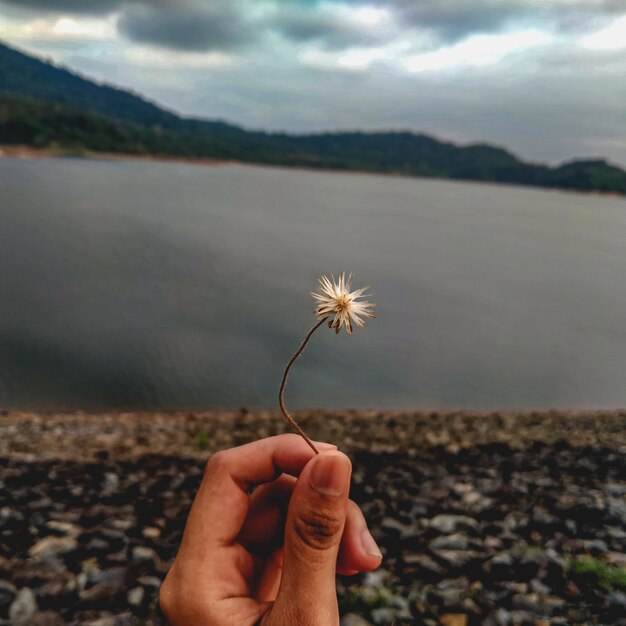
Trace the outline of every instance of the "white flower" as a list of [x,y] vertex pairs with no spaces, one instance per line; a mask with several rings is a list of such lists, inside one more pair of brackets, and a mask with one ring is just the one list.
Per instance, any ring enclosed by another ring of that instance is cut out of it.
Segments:
[[348,277],[342,272],[336,281],[332,274],[330,278],[324,275],[319,278],[319,293],[312,291],[311,296],[318,302],[315,313],[320,320],[330,316],[334,317],[329,322],[329,328],[334,328],[338,334],[344,324],[348,333],[352,334],[352,321],[362,330],[365,324],[363,318],[374,318],[375,316],[372,310],[376,305],[363,301],[359,301],[364,295],[368,287],[350,291],[351,287],[352,273]]

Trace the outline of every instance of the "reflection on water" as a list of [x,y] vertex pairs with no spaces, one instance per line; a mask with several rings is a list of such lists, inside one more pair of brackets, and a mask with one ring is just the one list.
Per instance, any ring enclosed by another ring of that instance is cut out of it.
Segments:
[[0,159],[0,407],[45,407],[52,408],[273,406],[283,366],[314,320],[309,294],[319,273],[353,270],[358,282],[371,284],[379,318],[351,337],[321,330],[295,368],[287,395],[291,407],[601,407],[626,405],[626,204],[624,200],[475,184],[234,166],[214,167],[143,162]]

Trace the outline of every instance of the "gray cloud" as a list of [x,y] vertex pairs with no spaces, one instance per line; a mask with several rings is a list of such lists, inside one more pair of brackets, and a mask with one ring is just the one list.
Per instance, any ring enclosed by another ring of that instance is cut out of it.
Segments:
[[175,4],[141,4],[126,8],[119,17],[118,26],[120,33],[134,41],[170,48],[192,51],[222,51],[236,48],[255,39],[256,33],[247,22],[242,11],[238,11],[234,2],[221,2],[201,3],[180,1]]
[[75,14],[88,14],[103,15],[110,14],[124,4],[126,0],[0,0],[0,4],[16,7],[23,10],[40,11],[44,11],[52,13]]
[[275,32],[296,43],[316,42],[329,49],[340,49],[352,46],[363,46],[374,45],[389,38],[390,34],[375,28],[367,28],[350,19],[345,15],[339,15],[326,9],[304,8],[291,3],[286,3],[274,14],[265,21],[265,29]]
[[[13,7],[17,10],[44,11],[56,13],[108,14],[119,11],[119,31],[131,40],[174,49],[203,51],[210,50],[230,50],[254,41],[262,41],[266,35],[278,34],[295,43],[315,43],[329,49],[373,45],[392,40],[400,33],[409,39],[416,30],[432,34],[439,44],[456,42],[476,33],[497,33],[513,27],[538,28],[560,32],[582,32],[600,28],[609,20],[626,12],[626,0],[579,0],[565,3],[561,0],[399,0],[333,0],[337,7],[381,6],[389,11],[396,26],[390,31],[356,23],[344,13],[329,9],[330,1],[305,0],[0,0],[0,4]],[[256,14],[259,5],[271,10],[266,13]]]
[[522,25],[560,31],[579,31],[597,28],[617,15],[626,14],[626,0],[580,0],[566,4],[557,0],[476,0],[470,3],[463,0],[391,0],[384,5],[390,7],[405,25],[432,30],[447,42],[457,41],[475,33],[492,33],[501,31],[513,25],[517,26]]

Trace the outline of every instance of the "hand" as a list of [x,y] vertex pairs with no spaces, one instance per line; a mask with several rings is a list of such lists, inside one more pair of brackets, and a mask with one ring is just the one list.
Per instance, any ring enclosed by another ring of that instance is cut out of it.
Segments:
[[162,610],[173,626],[333,626],[339,624],[335,574],[339,573],[348,575],[377,568],[382,558],[357,504],[348,500],[351,471],[350,460],[330,444],[315,443],[321,453],[316,456],[303,439],[295,435],[281,435],[217,453],[208,461],[202,482],[191,509],[177,557],[161,588],[159,599]]

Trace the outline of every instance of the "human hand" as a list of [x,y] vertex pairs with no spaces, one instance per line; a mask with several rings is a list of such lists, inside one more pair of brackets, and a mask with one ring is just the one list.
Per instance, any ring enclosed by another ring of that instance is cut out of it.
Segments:
[[163,612],[173,626],[333,626],[339,624],[335,575],[374,570],[383,558],[367,528],[365,520],[358,506],[348,499],[351,471],[350,460],[332,445],[315,443],[321,454],[315,455],[302,438],[296,435],[280,435],[214,454],[207,464],[204,476],[189,515],[178,555],[161,588],[159,600]]

